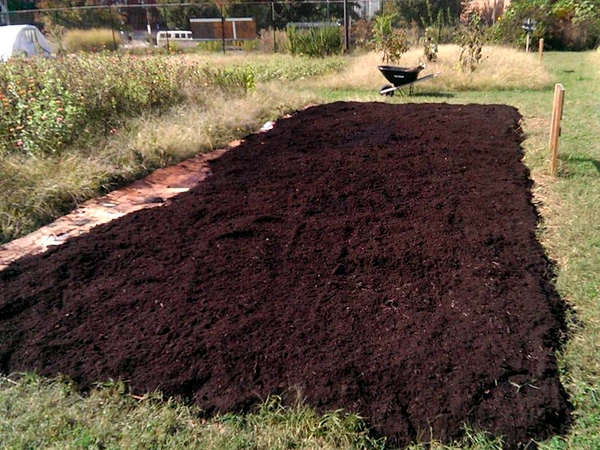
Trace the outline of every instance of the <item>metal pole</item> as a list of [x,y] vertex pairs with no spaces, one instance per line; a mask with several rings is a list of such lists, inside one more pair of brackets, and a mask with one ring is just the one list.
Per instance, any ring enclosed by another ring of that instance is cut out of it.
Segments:
[[167,54],[170,54],[169,34],[169,29],[167,19],[166,6],[163,6],[164,21],[165,25],[166,33],[166,46]]
[[221,15],[222,33],[222,50],[224,54],[226,53],[225,40],[225,18],[223,14],[223,7],[221,4],[220,11]]
[[348,9],[348,0],[344,0],[344,19],[345,47],[345,51],[348,52],[349,50],[349,30]]
[[11,24],[10,19],[10,13],[8,8],[8,4],[7,0],[0,0],[0,9],[3,14],[1,14],[6,16],[6,25],[10,25]]
[[110,20],[112,33],[113,46],[113,50],[116,51],[117,49],[116,39],[115,34],[115,29],[112,8],[112,3],[109,3],[108,7],[109,9]]
[[530,40],[530,34],[531,33],[527,32],[526,41],[526,50],[527,54],[529,52]]
[[278,52],[277,51],[276,31],[275,24],[275,13],[274,2],[271,2],[272,22],[273,42],[274,53]]

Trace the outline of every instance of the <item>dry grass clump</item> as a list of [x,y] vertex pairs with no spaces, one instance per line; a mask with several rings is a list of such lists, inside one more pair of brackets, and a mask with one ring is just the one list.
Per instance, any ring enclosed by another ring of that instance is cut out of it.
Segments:
[[120,34],[109,29],[95,28],[96,29],[82,30],[77,29],[67,31],[63,39],[63,44],[66,51],[70,53],[85,52],[97,52],[105,50],[117,50],[121,43]]
[[[483,60],[474,73],[466,73],[456,70],[455,66],[459,59],[460,49],[457,45],[440,45],[437,62],[430,63],[420,76],[439,72],[440,76],[419,86],[430,92],[505,90],[528,89],[536,90],[550,87],[554,80],[535,54],[527,54],[511,48],[495,46],[484,46],[483,51]],[[377,89],[387,82],[376,67],[382,64],[380,55],[370,51],[370,53],[353,57],[346,70],[339,74],[327,76],[319,80],[310,81],[310,85],[317,85],[333,89]],[[411,50],[403,56],[399,66],[413,67],[424,60],[421,47]]]
[[0,159],[0,197],[0,244],[30,232],[75,207],[78,202],[91,197],[102,191],[102,187],[110,178],[112,168],[101,161],[76,153],[46,159],[25,157],[21,155],[8,155]]
[[312,95],[299,93],[289,94],[289,90],[278,85],[264,84],[244,96],[232,97],[216,91],[204,105],[192,107],[189,103],[174,108],[162,116],[148,115],[132,121],[128,130],[113,136],[101,153],[110,160],[117,161],[121,171],[126,176],[132,176],[140,171],[140,166],[148,170],[175,163],[201,152],[206,152],[226,146],[230,142],[259,129],[267,121],[272,120],[317,101]]

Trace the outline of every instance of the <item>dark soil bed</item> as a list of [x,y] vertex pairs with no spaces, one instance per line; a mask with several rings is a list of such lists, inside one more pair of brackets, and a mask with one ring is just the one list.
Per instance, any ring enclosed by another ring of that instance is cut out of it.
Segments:
[[244,144],[211,163],[213,176],[167,206],[131,214],[40,256],[23,259],[0,273],[0,372],[35,370],[44,375],[68,374],[83,387],[108,378],[126,379],[136,393],[160,388],[167,394],[188,397],[209,412],[246,410],[266,395],[299,389],[308,402],[323,411],[341,408],[361,413],[376,430],[400,445],[430,434],[445,440],[459,436],[464,422],[506,437],[509,449],[565,430],[569,422],[568,403],[558,378],[554,353],[563,325],[564,305],[550,284],[548,264],[536,239],[536,210],[532,207],[528,171],[521,161],[518,111],[508,106],[407,105],[336,103],[309,109],[279,123],[271,132],[249,136]]

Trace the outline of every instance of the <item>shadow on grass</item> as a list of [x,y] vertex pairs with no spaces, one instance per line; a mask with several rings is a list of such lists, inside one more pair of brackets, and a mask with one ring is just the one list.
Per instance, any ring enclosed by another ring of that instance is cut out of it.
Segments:
[[577,163],[590,164],[600,173],[600,161],[597,160],[592,158],[587,157],[571,156],[573,157],[568,157],[565,162],[573,162]]
[[419,93],[415,93],[411,96],[415,97],[436,98],[453,98],[457,95],[450,93],[430,92],[417,92]]

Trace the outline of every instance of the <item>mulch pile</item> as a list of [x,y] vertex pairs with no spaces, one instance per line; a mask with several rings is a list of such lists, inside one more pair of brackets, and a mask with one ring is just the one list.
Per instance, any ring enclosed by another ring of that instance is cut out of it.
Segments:
[[407,104],[335,103],[308,109],[278,123],[272,131],[249,136],[243,144],[211,163],[212,175],[200,185],[161,208],[134,213],[90,232],[40,256],[22,259],[0,273],[0,372],[35,370],[44,375],[69,374],[82,388],[108,378],[127,380],[136,393],[160,388],[167,394],[188,397],[209,413],[246,410],[274,392],[290,396],[295,389],[321,411],[339,409],[360,412],[377,431],[400,445],[430,433],[444,441],[461,435],[464,422],[505,436],[509,449],[564,431],[569,424],[569,404],[558,377],[554,353],[564,326],[564,305],[549,281],[549,265],[536,238],[537,215],[531,200],[529,174],[521,159],[519,115],[514,108],[498,105]]

